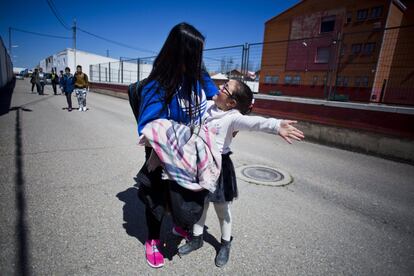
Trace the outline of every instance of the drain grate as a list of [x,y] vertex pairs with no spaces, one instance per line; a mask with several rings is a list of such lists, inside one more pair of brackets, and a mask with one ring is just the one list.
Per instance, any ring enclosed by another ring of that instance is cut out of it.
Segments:
[[236,169],[236,173],[239,178],[247,182],[255,184],[270,186],[284,186],[290,184],[293,180],[291,176],[286,172],[280,169],[259,165],[245,165],[247,166],[242,166]]

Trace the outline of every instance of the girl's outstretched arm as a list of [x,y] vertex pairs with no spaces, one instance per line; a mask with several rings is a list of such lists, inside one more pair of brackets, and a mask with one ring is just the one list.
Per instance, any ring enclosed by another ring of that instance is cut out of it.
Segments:
[[278,133],[282,138],[290,144],[292,144],[292,139],[299,141],[303,139],[304,139],[304,135],[302,131],[301,131],[292,125],[297,123],[297,121],[287,120],[282,120],[280,124],[279,130]]

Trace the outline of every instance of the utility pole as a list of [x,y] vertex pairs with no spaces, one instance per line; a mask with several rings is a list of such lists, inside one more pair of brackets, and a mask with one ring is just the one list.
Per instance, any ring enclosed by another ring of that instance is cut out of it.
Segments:
[[76,19],[74,19],[73,24],[73,39],[74,55],[74,73],[76,70]]

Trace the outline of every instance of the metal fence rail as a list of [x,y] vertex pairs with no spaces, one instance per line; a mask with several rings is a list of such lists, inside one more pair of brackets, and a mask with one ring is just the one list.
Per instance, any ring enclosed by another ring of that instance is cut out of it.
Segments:
[[[396,28],[378,29],[364,32],[331,34],[295,39],[236,45],[205,50],[203,54],[204,66],[218,85],[230,79],[238,79],[243,81],[251,87],[253,91],[270,94],[344,101],[375,102],[414,105],[414,55],[410,52],[414,45],[414,26],[405,26]],[[90,69],[91,80],[96,82],[117,83],[123,83],[127,84],[147,77],[151,71],[155,56],[94,65]]]

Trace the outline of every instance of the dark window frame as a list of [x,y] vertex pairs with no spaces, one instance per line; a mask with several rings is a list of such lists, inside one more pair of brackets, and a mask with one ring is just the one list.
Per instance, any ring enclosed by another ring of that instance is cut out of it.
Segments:
[[369,9],[361,9],[357,11],[357,18],[356,20],[360,22],[365,20],[368,19]]
[[285,75],[284,78],[284,85],[288,85],[292,84],[292,76],[290,75]]
[[369,16],[370,20],[371,19],[381,18],[383,15],[384,7],[382,6],[377,6],[372,8],[371,8]]
[[320,30],[319,32],[320,34],[325,33],[329,33],[335,31],[336,17],[335,15],[330,15],[332,16],[326,16],[321,18],[320,25]]
[[376,44],[375,42],[368,42],[370,43],[365,43],[362,48],[361,51],[363,55],[368,55],[368,56],[373,54],[375,52]]
[[[363,46],[361,43],[354,43],[356,44],[352,44],[351,49],[351,53],[354,55],[360,54],[362,50]],[[356,52],[356,47],[358,47],[358,49]]]
[[[314,59],[314,63],[321,64],[328,64],[330,59],[331,51],[330,52],[330,47],[318,47],[316,50],[315,58]],[[328,50],[328,54],[326,62],[319,59],[317,58],[321,56],[317,54],[320,52],[318,51],[322,49],[326,49]]]

